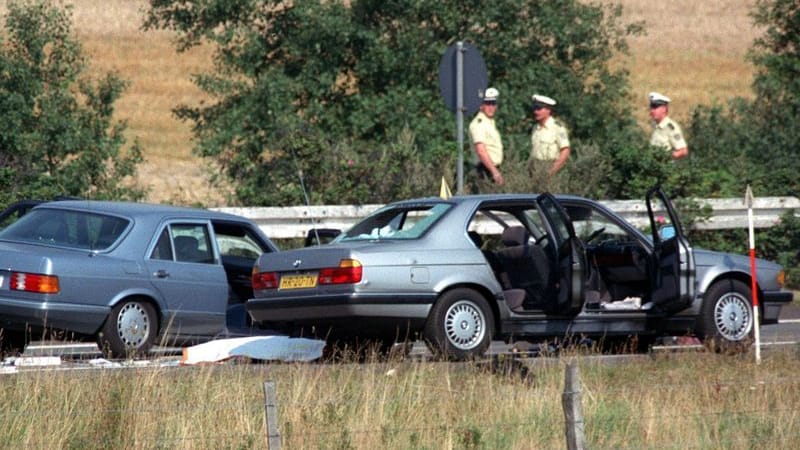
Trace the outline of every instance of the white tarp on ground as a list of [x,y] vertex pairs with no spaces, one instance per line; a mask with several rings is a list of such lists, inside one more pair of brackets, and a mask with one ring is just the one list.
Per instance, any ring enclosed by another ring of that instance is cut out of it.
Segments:
[[325,345],[325,341],[303,338],[292,338],[284,336],[256,336],[254,337],[247,337],[216,340],[193,346],[183,348],[182,365],[188,365],[219,362],[234,357],[245,357],[262,360],[297,361],[311,361],[321,357]]

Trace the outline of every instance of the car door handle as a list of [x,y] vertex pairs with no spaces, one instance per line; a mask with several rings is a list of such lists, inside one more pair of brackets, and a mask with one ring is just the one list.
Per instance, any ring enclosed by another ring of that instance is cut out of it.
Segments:
[[168,271],[161,269],[163,270],[159,270],[154,273],[154,276],[160,278],[165,278],[169,277],[169,272],[166,272]]

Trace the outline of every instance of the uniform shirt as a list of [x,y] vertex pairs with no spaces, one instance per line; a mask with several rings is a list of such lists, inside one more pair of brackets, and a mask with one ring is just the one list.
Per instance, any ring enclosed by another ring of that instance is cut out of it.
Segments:
[[538,160],[557,160],[562,149],[570,146],[566,128],[552,117],[549,117],[542,126],[537,123],[534,127],[531,136],[531,158]]
[[687,144],[683,136],[681,128],[678,124],[668,117],[665,117],[661,122],[655,125],[650,140],[650,144],[654,146],[659,146],[671,151],[687,147]]
[[489,157],[495,166],[499,166],[503,160],[503,146],[500,134],[495,125],[494,119],[487,117],[483,112],[479,112],[470,123],[469,128],[470,139],[472,144],[474,161],[477,165],[480,161],[475,150],[475,143],[483,143],[486,147]]

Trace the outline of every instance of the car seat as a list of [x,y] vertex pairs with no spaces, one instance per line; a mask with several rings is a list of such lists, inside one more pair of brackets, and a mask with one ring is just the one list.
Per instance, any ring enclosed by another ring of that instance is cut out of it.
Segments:
[[[504,229],[501,240],[507,247],[498,251],[496,256],[501,268],[499,277],[504,290],[520,289],[526,293],[518,309],[542,308],[546,306],[550,265],[547,256],[542,248],[529,242],[531,236],[523,226],[512,226]],[[513,298],[518,298],[518,294],[513,294]]]
[[176,236],[174,239],[176,255],[177,261],[190,262],[203,262],[207,259],[205,254],[199,248],[199,243],[198,239],[192,236]]

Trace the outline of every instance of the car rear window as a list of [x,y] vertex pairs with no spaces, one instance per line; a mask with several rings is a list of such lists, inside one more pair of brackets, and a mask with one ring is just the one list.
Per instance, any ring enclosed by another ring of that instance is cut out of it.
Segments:
[[350,229],[336,238],[336,242],[360,240],[395,239],[415,239],[421,236],[441,217],[453,206],[448,203],[405,205],[388,207],[375,212],[355,225]]
[[95,250],[100,251],[108,248],[118,240],[128,226],[129,221],[123,218],[95,213],[49,208],[40,208],[32,211],[0,232],[0,239],[19,242],[36,243],[85,250]]

